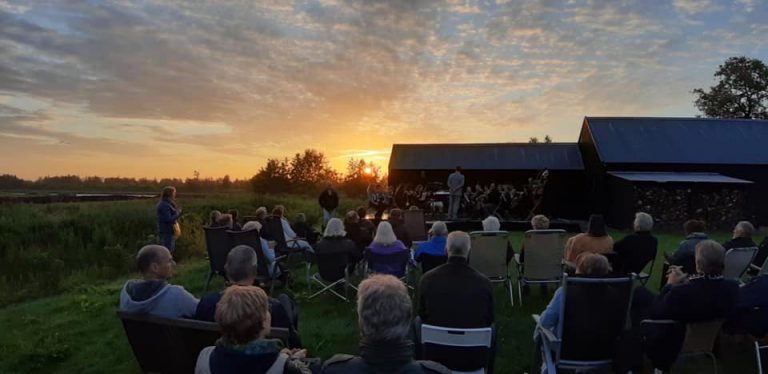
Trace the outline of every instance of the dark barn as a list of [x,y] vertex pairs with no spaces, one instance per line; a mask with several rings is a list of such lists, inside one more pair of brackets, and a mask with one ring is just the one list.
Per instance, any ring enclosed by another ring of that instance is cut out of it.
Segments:
[[605,214],[612,226],[625,228],[630,225],[635,211],[654,207],[660,224],[676,227],[687,218],[700,218],[708,221],[713,228],[729,228],[738,219],[749,219],[757,223],[768,223],[768,121],[728,119],[673,118],[618,118],[586,117],[583,122],[578,144],[584,161],[591,208]]
[[461,166],[466,179],[465,184],[473,186],[477,183],[484,185],[491,183],[504,184],[511,184],[520,189],[544,170],[549,170],[549,175],[540,212],[557,218],[582,218],[585,213],[585,191],[584,168],[578,146],[574,143],[556,143],[540,144],[518,143],[490,143],[488,144],[394,144],[389,163],[389,185],[396,186],[400,184],[423,185],[435,182],[445,185],[448,176],[456,166]]

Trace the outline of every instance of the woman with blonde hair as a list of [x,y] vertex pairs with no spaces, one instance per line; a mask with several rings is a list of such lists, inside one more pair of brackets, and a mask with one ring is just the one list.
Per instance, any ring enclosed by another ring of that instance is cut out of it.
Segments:
[[[372,242],[368,249],[373,256],[380,258],[383,256],[389,256],[387,261],[375,261],[375,263],[369,265],[375,272],[393,275],[400,277],[404,275],[406,265],[410,259],[410,250],[404,245],[402,241],[398,240],[390,223],[385,221],[379,223],[376,233]],[[404,259],[404,261],[399,260]]]

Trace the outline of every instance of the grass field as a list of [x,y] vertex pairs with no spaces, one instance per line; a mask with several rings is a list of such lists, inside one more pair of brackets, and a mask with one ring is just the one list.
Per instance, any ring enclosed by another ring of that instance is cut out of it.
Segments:
[[[18,303],[0,309],[0,373],[54,372],[73,373],[133,373],[139,370],[115,313],[119,291],[125,280],[137,276],[127,271],[115,279],[97,278],[84,283],[85,277],[58,289],[57,295]],[[325,295],[308,301],[309,290],[303,280],[303,270],[296,268],[294,273],[296,281],[290,288],[276,291],[291,294],[299,304],[301,338],[310,354],[325,359],[336,353],[356,353],[358,335],[354,305]],[[532,372],[533,347],[531,339],[534,325],[529,314],[542,312],[552,294],[542,295],[535,286],[521,308],[516,296],[516,306],[511,307],[504,287],[498,286],[495,295],[499,345],[496,368],[496,373],[515,373]],[[199,254],[203,252],[201,239],[188,238],[186,256],[180,264],[173,282],[184,286],[195,295],[201,296],[209,265]],[[741,373],[756,372],[753,355],[748,344],[724,343],[720,368],[720,373]],[[281,198],[255,201],[250,197],[193,203],[188,201],[185,206],[201,214],[213,208],[241,207],[241,212],[257,204],[270,206]],[[314,206],[312,199],[289,198],[289,208],[293,213],[303,209],[315,219],[320,212],[310,213]],[[677,372],[694,373],[711,371],[707,361],[693,359],[684,363]],[[660,249],[669,251],[677,246],[681,235],[660,234]],[[658,289],[661,267],[657,265],[648,287],[654,291]],[[511,239],[515,248],[519,249],[522,233],[514,232]],[[220,278],[212,282],[211,291],[220,289],[224,284]],[[125,249],[126,257],[136,251],[138,243]],[[720,241],[726,239],[727,234],[718,234],[713,237]],[[614,238],[622,237],[623,233],[613,232]],[[143,206],[140,202],[127,202]],[[82,209],[97,209],[93,206]]]

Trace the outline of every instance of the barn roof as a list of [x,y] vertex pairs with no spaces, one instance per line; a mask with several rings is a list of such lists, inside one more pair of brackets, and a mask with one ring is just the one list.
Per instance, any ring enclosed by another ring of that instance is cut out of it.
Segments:
[[608,173],[619,178],[635,182],[647,182],[666,183],[671,182],[694,183],[711,183],[734,184],[749,184],[754,183],[751,181],[730,177],[717,173],[680,172],[644,172],[624,171],[608,172]]
[[393,144],[389,165],[389,170],[449,170],[459,166],[468,170],[583,170],[583,164],[577,143],[548,143],[540,144],[518,143],[488,143],[486,144]]
[[584,136],[591,136],[597,149],[600,160],[605,163],[654,163],[677,164],[754,164],[768,165],[768,121],[759,120],[686,118],[638,118],[616,117],[586,117],[583,124],[589,131],[582,131],[579,143],[585,142]]

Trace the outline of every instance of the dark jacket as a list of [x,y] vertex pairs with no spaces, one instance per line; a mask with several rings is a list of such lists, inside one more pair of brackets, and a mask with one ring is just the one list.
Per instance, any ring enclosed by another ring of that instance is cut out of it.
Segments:
[[329,195],[327,189],[322,191],[318,198],[318,202],[321,207],[327,211],[331,211],[337,208],[339,204],[338,194],[332,189]]
[[173,233],[173,226],[176,222],[179,217],[177,208],[175,204],[171,200],[167,199],[161,199],[159,203],[156,206],[156,211],[158,222],[158,232],[162,234],[166,234]]
[[414,344],[408,340],[401,342],[389,342],[376,344],[361,342],[360,347],[360,356],[355,356],[343,354],[336,354],[323,364],[322,373],[331,374],[382,374],[389,373],[406,374],[429,373],[443,373],[448,374],[452,372],[440,364],[430,361],[414,361]]
[[323,254],[344,253],[348,253],[348,263],[350,264],[355,263],[361,259],[361,255],[355,243],[351,240],[345,237],[325,237],[319,241],[315,247],[315,253],[319,255]]
[[346,237],[354,242],[361,256],[363,251],[372,241],[372,234],[366,231],[362,230],[360,225],[356,223],[349,223],[345,222],[344,224],[346,233]]
[[672,265],[682,266],[682,271],[691,275],[696,274],[695,259],[695,246],[701,241],[708,239],[707,235],[704,233],[692,233],[686,237],[686,239],[681,242],[676,252],[667,261]]
[[394,220],[389,222],[392,225],[393,231],[397,239],[401,241],[406,247],[410,249],[412,245],[412,241],[403,221],[398,220]]
[[249,343],[249,350],[226,346],[219,340],[215,346],[204,348],[198,357],[195,373],[226,374],[238,374],[265,373],[269,371],[287,374],[298,374],[311,373],[311,369],[301,361],[289,358],[286,352],[282,351],[282,345],[278,340],[265,339]]
[[720,277],[712,278],[701,276],[693,276],[687,283],[683,283],[665,286],[656,299],[651,314],[653,319],[671,319],[686,322],[697,322],[730,317],[734,310],[739,289],[738,282]]
[[316,243],[318,238],[318,234],[308,223],[304,222],[297,222],[292,225],[292,228],[298,237],[304,238],[308,242],[312,245]]
[[445,327],[470,328],[489,327],[494,321],[494,308],[492,286],[489,279],[469,266],[466,259],[454,256],[449,258],[447,263],[431,270],[422,276],[420,284],[419,313],[423,323],[433,325]]
[[[757,337],[761,337],[768,333],[768,275],[764,274],[752,279],[749,283],[740,288],[736,303],[736,309],[732,321],[734,325],[744,330],[753,336]],[[754,313],[753,309],[760,307],[759,313]]]
[[734,238],[727,241],[723,243],[723,248],[727,251],[734,248],[739,248],[758,247],[751,238],[737,237],[739,238]]
[[651,235],[648,231],[631,233],[615,243],[613,249],[617,253],[619,264],[622,269],[613,269],[621,271],[621,273],[640,273],[646,265],[656,257],[658,241],[655,237]]

